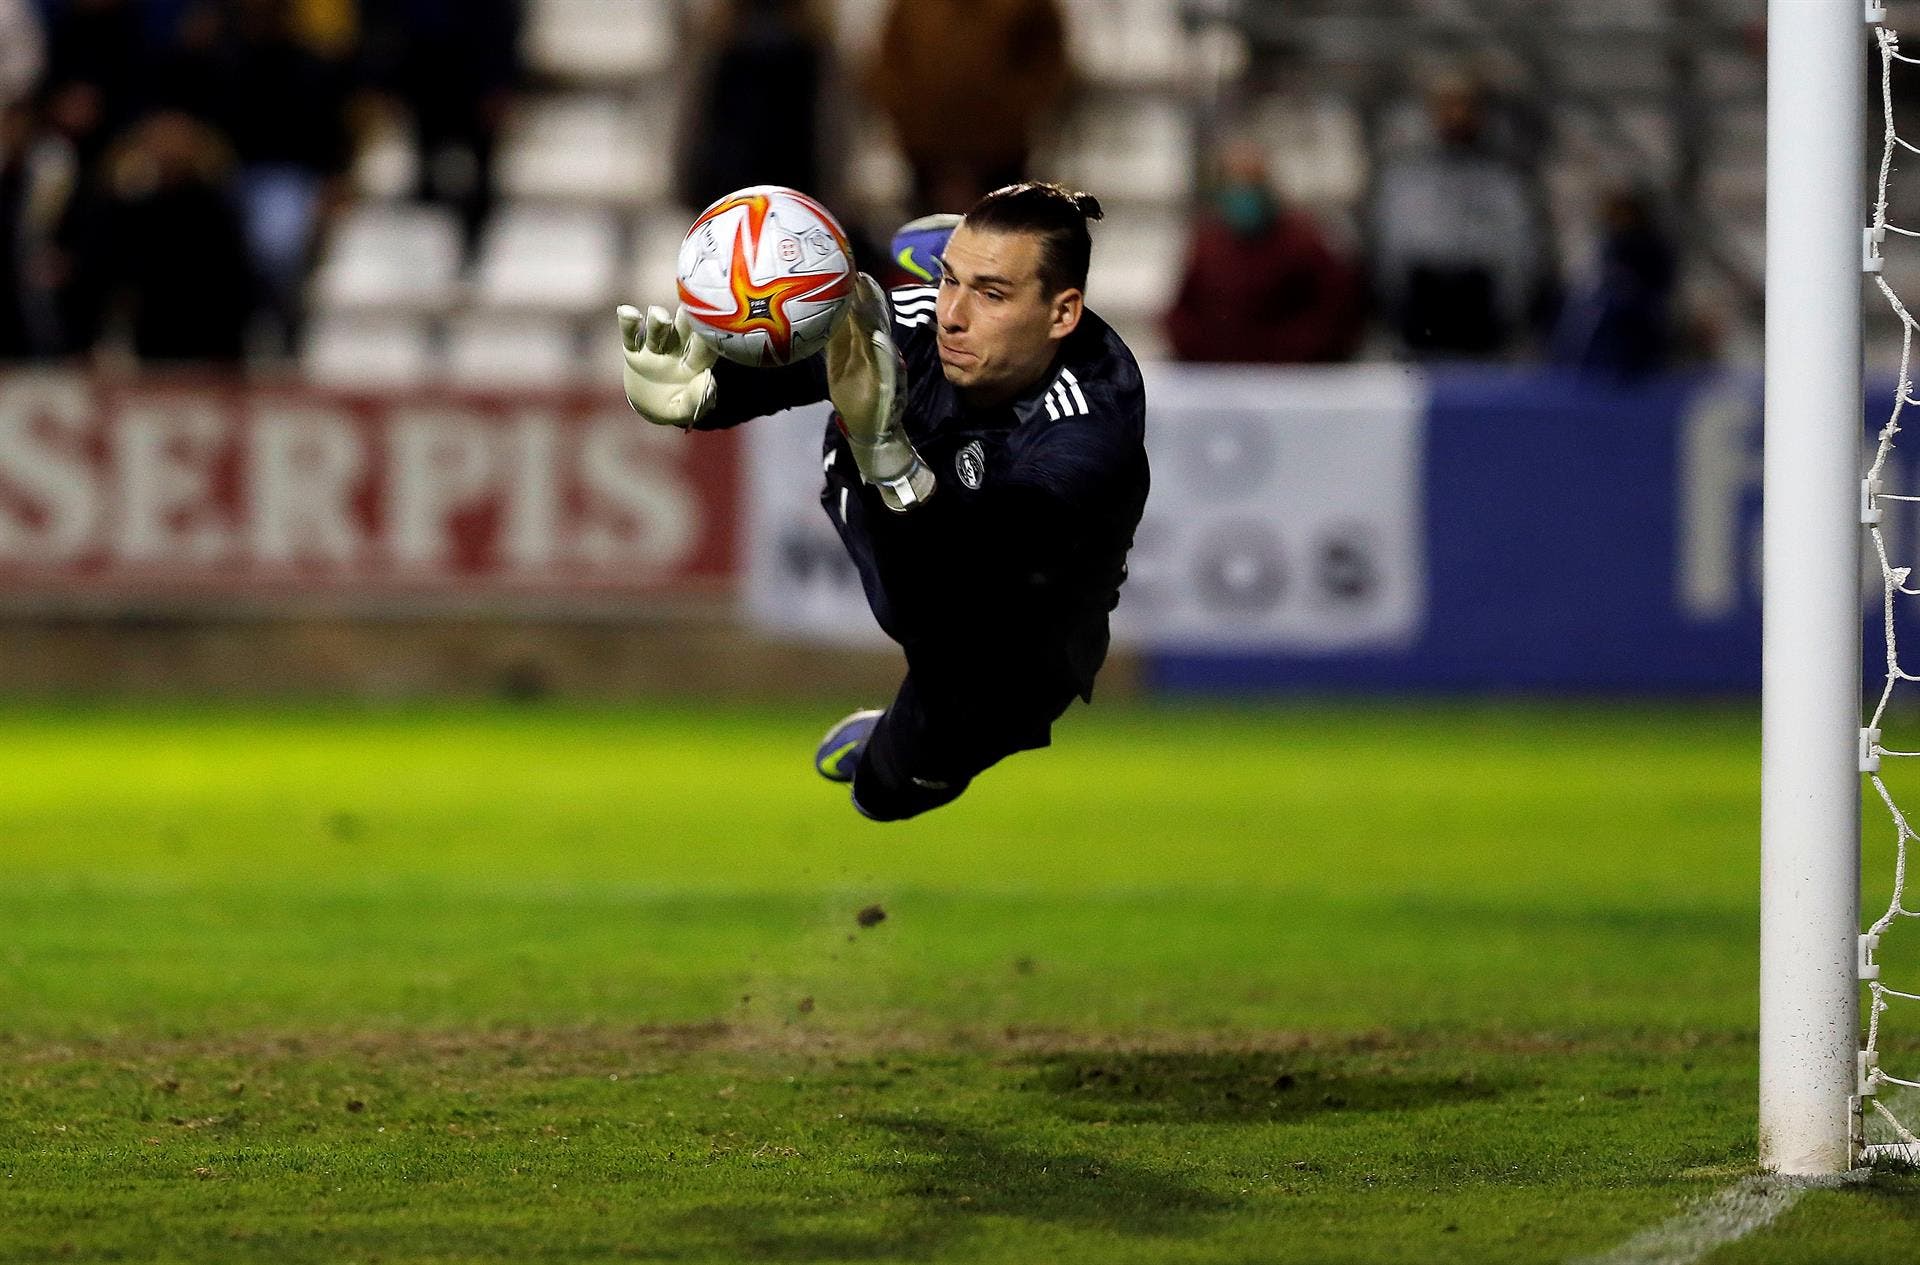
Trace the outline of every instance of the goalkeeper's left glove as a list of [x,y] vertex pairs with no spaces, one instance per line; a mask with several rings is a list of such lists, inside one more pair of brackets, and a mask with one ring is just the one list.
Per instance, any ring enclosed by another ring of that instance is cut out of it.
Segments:
[[936,480],[907,438],[900,421],[905,407],[907,386],[904,363],[888,332],[888,304],[877,282],[868,274],[860,273],[846,311],[834,329],[826,348],[829,397],[844,422],[851,452],[865,482],[878,487],[884,505],[901,513],[923,502],[935,492]]
[[650,307],[644,315],[634,306],[622,305],[617,310],[624,355],[623,377],[626,395],[635,411],[653,423],[689,428],[713,406],[718,387],[711,369],[718,353],[706,340],[695,334],[684,308],[670,316],[663,307]]

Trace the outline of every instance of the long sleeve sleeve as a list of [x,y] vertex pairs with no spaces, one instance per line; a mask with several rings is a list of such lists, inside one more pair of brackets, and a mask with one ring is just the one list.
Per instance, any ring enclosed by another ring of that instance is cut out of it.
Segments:
[[828,393],[824,355],[816,355],[791,365],[765,368],[748,367],[721,358],[713,367],[717,389],[714,409],[692,427],[697,430],[725,429],[763,416],[827,399]]

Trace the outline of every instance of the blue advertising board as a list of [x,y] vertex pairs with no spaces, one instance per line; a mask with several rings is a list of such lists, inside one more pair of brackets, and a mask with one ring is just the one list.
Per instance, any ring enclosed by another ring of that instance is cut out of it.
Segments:
[[[1761,401],[1758,374],[1697,375],[1624,386],[1550,373],[1455,370],[1432,373],[1422,435],[1425,594],[1416,633],[1401,644],[1321,653],[1267,646],[1226,649],[1150,644],[1146,660],[1149,683],[1168,691],[1367,689],[1630,691],[1751,691],[1760,678],[1760,583]],[[1909,503],[1889,504],[1888,539],[1893,552],[1918,544]],[[1878,578],[1862,585],[1865,652],[1879,655]],[[1876,383],[1867,391],[1867,439],[1884,422],[1892,387]],[[1885,483],[1889,491],[1915,489],[1908,463],[1898,455]]]

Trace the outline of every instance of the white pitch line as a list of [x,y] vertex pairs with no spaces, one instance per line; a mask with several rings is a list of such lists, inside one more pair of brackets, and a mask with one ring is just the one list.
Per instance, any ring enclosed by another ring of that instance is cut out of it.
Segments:
[[1834,1187],[1865,1179],[1865,1172],[1823,1177],[1754,1176],[1697,1202],[1666,1221],[1641,1232],[1606,1253],[1578,1258],[1569,1265],[1692,1265],[1713,1250],[1740,1239],[1768,1225],[1795,1205],[1809,1189]]

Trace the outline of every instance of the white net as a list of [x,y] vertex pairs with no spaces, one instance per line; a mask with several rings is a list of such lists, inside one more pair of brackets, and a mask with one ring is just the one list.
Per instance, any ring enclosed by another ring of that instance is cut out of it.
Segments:
[[[1887,278],[1882,252],[1890,237],[1920,239],[1920,231],[1888,223],[1889,184],[1899,153],[1920,154],[1920,149],[1897,134],[1894,111],[1894,75],[1901,64],[1920,66],[1920,59],[1901,54],[1897,32],[1884,25],[1875,28],[1879,54],[1883,144],[1871,224],[1866,243],[1866,266],[1901,328],[1899,371],[1893,400],[1862,489],[1862,512],[1881,575],[1886,674],[1879,697],[1861,737],[1861,763],[1889,817],[1894,835],[1894,872],[1891,897],[1884,913],[1869,927],[1861,946],[1861,976],[1869,992],[1868,1030],[1860,1067],[1863,1110],[1867,1112],[1865,1159],[1920,1163],[1920,1139],[1901,1118],[1920,1119],[1912,1107],[1920,1101],[1920,1067],[1888,1069],[1881,1064],[1883,1019],[1901,1008],[1910,1016],[1920,1015],[1920,993],[1899,990],[1880,979],[1876,955],[1881,939],[1902,920],[1919,916],[1903,904],[1910,846],[1919,838],[1879,771],[1882,757],[1914,758],[1920,751],[1890,749],[1880,743],[1901,686],[1920,682],[1920,675],[1901,667],[1895,614],[1901,598],[1920,595],[1913,583],[1914,566],[1894,566],[1883,528],[1881,502],[1920,502],[1920,496],[1883,490],[1906,407],[1920,407],[1910,374],[1916,321]],[[1920,1054],[1904,1056],[1919,1065]]]

